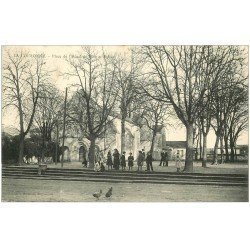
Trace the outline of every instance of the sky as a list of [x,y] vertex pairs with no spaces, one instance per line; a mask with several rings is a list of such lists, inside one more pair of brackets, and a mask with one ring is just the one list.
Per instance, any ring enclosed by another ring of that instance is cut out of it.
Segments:
[[[53,81],[57,88],[63,92],[68,85],[72,84],[66,78],[61,75],[64,73],[67,65],[65,58],[71,55],[75,55],[81,49],[80,46],[3,46],[3,57],[6,50],[11,50],[15,51],[21,48],[25,51],[29,51],[29,53],[34,55],[44,53],[47,60],[48,67],[54,70],[52,77]],[[167,127],[166,140],[171,141],[186,140],[186,132],[184,126],[178,126],[176,124],[172,127]],[[2,112],[2,125],[7,126],[13,126],[18,128],[18,124],[17,113],[13,110],[9,110],[6,112]],[[108,51],[112,52],[118,52],[124,54],[128,53],[128,46],[104,46],[103,48]],[[240,137],[238,141],[238,145],[248,144],[248,132],[244,132]],[[212,129],[208,136],[208,147],[211,148],[214,146],[215,140],[215,136]],[[97,46],[101,51],[102,47]],[[177,122],[173,120],[175,124]],[[70,89],[69,94],[70,96]]]

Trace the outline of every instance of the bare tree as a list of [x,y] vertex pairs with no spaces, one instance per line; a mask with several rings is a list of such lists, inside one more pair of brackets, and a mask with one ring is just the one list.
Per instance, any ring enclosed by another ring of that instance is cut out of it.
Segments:
[[[216,135],[215,152],[214,157],[217,163],[217,152],[219,140],[222,141],[226,117],[230,112],[229,106],[233,103],[231,96],[225,95],[225,91],[233,90],[232,83],[229,77],[234,70],[238,74],[244,60],[241,49],[236,46],[143,46],[142,51],[146,61],[145,74],[148,77],[142,85],[147,92],[148,95],[157,100],[170,103],[173,107],[177,116],[186,127],[187,135],[187,141],[185,171],[192,171],[193,167],[193,147],[194,125],[198,118],[201,125],[203,138],[203,166],[206,166],[206,140],[211,125],[215,130]],[[212,117],[215,122],[211,123]]]
[[76,91],[69,104],[68,118],[77,123],[83,136],[85,136],[90,142],[89,154],[90,168],[94,167],[96,139],[101,137],[114,118],[113,114],[113,110],[116,99],[115,90],[115,70],[114,65],[110,62],[110,58],[104,51],[100,52],[100,50],[89,47],[82,47],[81,51],[78,54],[77,58],[72,58],[67,61],[70,67],[70,71],[66,74],[74,84],[72,86],[76,88]]
[[32,57],[30,54],[23,51],[9,52],[11,51],[4,51],[3,62],[3,98],[4,108],[13,108],[17,110],[19,118],[19,133],[20,137],[19,150],[19,155],[18,162],[21,166],[23,162],[24,140],[27,134],[28,134],[33,123],[35,113],[37,108],[38,102],[43,92],[49,84],[50,80],[50,72],[46,68],[45,63],[46,65],[45,55],[41,55],[38,57]]
[[[149,80],[144,82],[143,86],[146,92],[154,99],[169,103],[173,106],[177,116],[186,127],[187,135],[186,159],[184,171],[193,171],[193,129],[195,121],[200,112],[201,102],[203,100],[208,84],[200,79],[200,73],[205,55],[203,46],[143,46],[142,53],[149,64],[146,67],[145,71],[147,71],[149,76]],[[150,83],[150,77],[155,79]]]
[[231,155],[230,159],[233,163],[235,160],[235,154],[236,144],[238,139],[242,132],[248,128],[248,110],[246,111],[246,110],[241,112],[237,112],[237,114],[233,115],[229,129],[230,145],[230,155]]
[[238,97],[230,113],[227,117],[227,120],[225,126],[224,139],[226,155],[226,161],[229,161],[229,154],[228,149],[230,145],[230,159],[233,163],[235,160],[235,150],[237,141],[242,132],[247,129],[248,125],[248,90],[247,86],[242,85],[244,86],[238,88],[238,90],[234,89],[234,94]]
[[120,109],[121,119],[121,153],[125,150],[126,145],[125,144],[125,125],[126,119],[132,115],[136,110],[139,106],[141,102],[137,89],[138,89],[138,80],[140,69],[140,63],[135,63],[135,59],[134,54],[132,49],[127,54],[131,55],[125,55],[117,54],[113,56],[113,64],[116,70],[115,78],[117,85],[117,102]]
[[42,139],[42,161],[44,161],[44,155],[45,145],[47,142],[51,142],[52,138],[52,134],[57,125],[58,127],[59,125],[59,121],[62,116],[63,98],[63,97],[59,91],[55,86],[51,85],[46,90],[40,98],[39,102],[38,100],[37,109],[34,118],[33,128],[38,130],[39,137]]
[[144,102],[143,108],[145,112],[144,111],[143,120],[144,120],[147,127],[151,132],[152,134],[150,150],[151,154],[153,153],[155,140],[156,136],[159,126],[168,125],[167,121],[170,116],[170,111],[168,105],[165,104],[167,103],[157,101],[153,99],[146,101],[148,102]]
[[221,161],[223,164],[224,158],[224,137],[227,132],[227,125],[228,119],[233,110],[242,99],[242,94],[243,94],[241,86],[245,82],[247,78],[245,75],[243,64],[245,59],[244,54],[244,49],[242,49],[238,46],[219,46],[216,50],[216,63],[220,69],[217,74],[216,85],[214,85],[214,89],[212,97],[213,98],[211,107],[213,115],[213,117],[211,125],[214,130],[216,135],[216,139],[215,143],[214,150],[213,164],[218,164],[218,147],[220,141],[221,155]]

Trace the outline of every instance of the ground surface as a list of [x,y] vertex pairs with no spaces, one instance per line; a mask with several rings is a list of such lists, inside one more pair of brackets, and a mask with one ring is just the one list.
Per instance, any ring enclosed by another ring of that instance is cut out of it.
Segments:
[[[248,187],[226,186],[208,186],[163,184],[135,183],[126,183],[84,182],[44,180],[31,180],[2,178],[2,201],[25,201],[29,202],[34,201],[59,202],[63,201],[66,202],[83,201],[111,202],[167,202],[178,201],[182,202],[189,201],[201,201],[234,202],[248,201]],[[208,168],[201,168],[199,163],[195,163],[194,168],[194,172],[205,173],[216,173],[220,174],[231,173],[248,174],[248,166],[241,164],[225,164],[217,166],[208,165]],[[91,194],[102,189],[105,194],[111,186],[114,188],[112,199],[108,199],[103,195],[98,201]],[[154,170],[161,171],[171,172],[175,171],[174,162],[170,162],[169,167],[159,167],[159,162],[154,162]],[[66,163],[63,168],[81,168],[81,163]],[[56,167],[61,168],[60,163]],[[48,167],[55,167],[55,165],[51,165]]]
[[211,186],[183,185],[150,184],[124,183],[113,183],[77,182],[71,181],[35,180],[12,179],[4,178],[2,184],[2,201],[56,201],[54,202],[64,201],[68,202],[75,201],[96,201],[92,194],[100,189],[102,189],[105,194],[112,185],[113,189],[113,195],[111,199],[107,199],[104,195],[100,198],[99,202],[107,202],[111,201],[116,202],[139,202],[143,201],[147,202],[188,201],[216,201],[220,202],[225,201],[229,202],[238,201],[248,201],[248,188],[246,187]]
[[[212,165],[208,163],[206,168],[201,167],[201,162],[194,162],[194,171],[192,172],[201,173],[207,173],[228,174],[248,174],[248,164],[246,163],[228,163],[216,165]],[[164,166],[159,166],[159,163],[160,162],[156,161],[152,163],[155,171],[170,172],[176,172],[175,162],[174,161],[170,161],[168,167]],[[72,162],[70,163],[64,163],[64,164],[63,168],[72,169],[77,169],[82,168],[82,166],[80,162]],[[57,165],[53,164],[48,164],[49,169],[50,168],[61,168],[61,164],[59,162]],[[133,172],[137,170],[136,162],[133,168]],[[36,165],[25,165],[25,167],[32,166],[30,167],[38,166]],[[144,163],[143,171],[147,169]],[[182,170],[184,166],[184,162],[182,162]],[[126,172],[128,169],[128,167],[126,167]]]

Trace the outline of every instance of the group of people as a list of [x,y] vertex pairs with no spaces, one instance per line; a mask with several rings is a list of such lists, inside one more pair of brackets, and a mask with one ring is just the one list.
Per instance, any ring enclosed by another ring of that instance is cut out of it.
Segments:
[[[119,151],[115,148],[113,154],[111,154],[111,151],[108,151],[106,161],[106,165],[108,170],[115,169],[113,170],[118,170],[121,168],[122,171],[124,171],[128,164],[128,170],[132,170],[134,165],[134,159],[135,161],[133,154],[130,152],[126,162],[126,153],[125,151],[120,155]],[[145,162],[147,167],[146,171],[154,171],[152,161],[153,163],[153,158],[151,152],[149,151],[146,156],[144,149],[142,149],[141,151],[140,149],[137,159],[137,171],[142,171]],[[99,155],[96,155],[95,160],[95,165],[94,170],[102,172],[105,171],[104,160],[104,158]],[[162,151],[161,154],[161,159],[159,167],[160,166],[168,166],[169,157],[167,151]],[[177,153],[175,159],[176,160],[176,164],[177,172],[180,172],[181,166],[181,158],[178,152]],[[85,156],[82,162],[83,166],[87,167],[87,161]]]
[[159,167],[160,166],[167,166],[168,168],[168,163],[169,159],[168,152],[163,150],[161,153],[161,158]]
[[[134,166],[134,161],[135,161],[134,157],[132,153],[129,153],[129,157],[128,155],[127,160],[126,162],[126,152],[122,152],[121,156],[119,152],[116,148],[114,151],[112,155],[110,150],[109,152],[108,150],[106,161],[106,165],[108,170],[115,169],[113,170],[118,170],[121,168],[122,171],[124,171],[128,164],[128,170],[132,170]],[[137,170],[142,172],[142,168],[144,164],[146,161],[147,171],[153,171],[153,164],[152,166],[153,158],[151,152],[148,152],[146,156],[143,148],[141,151],[140,149],[137,159]],[[105,162],[104,158],[99,155],[95,155],[95,161],[94,170],[103,172],[105,169],[104,162]],[[87,160],[85,155],[82,162],[83,167],[87,167]]]
[[[123,170],[125,170],[128,163],[128,170],[132,170],[134,165],[134,159],[135,161],[133,154],[130,152],[126,163],[126,152],[123,152],[121,156],[120,155],[119,151],[116,149],[115,148],[113,155],[113,159],[111,154],[110,150],[107,155],[107,160],[106,164],[108,168],[108,170],[114,168],[112,169],[119,170],[121,166],[122,171]],[[138,155],[137,162],[138,171],[142,171],[142,168],[145,161],[146,161],[147,165],[147,169],[148,171],[153,170],[152,162],[153,160],[152,156],[150,152],[147,153],[147,156],[145,156],[145,152],[143,148],[142,150],[140,150]]]

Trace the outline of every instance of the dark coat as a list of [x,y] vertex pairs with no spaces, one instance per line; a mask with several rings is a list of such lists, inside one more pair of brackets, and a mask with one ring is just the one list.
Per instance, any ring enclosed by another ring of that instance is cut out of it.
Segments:
[[126,166],[126,164],[125,155],[122,155],[121,158],[121,164],[122,166]]
[[120,161],[120,155],[118,152],[113,154],[114,163],[114,167],[115,169],[119,169]]
[[168,153],[166,152],[165,151],[164,158],[167,162],[168,160]]
[[161,160],[165,160],[166,159],[165,156],[165,152],[161,152]]
[[148,163],[152,163],[153,159],[151,154],[149,154],[148,156],[147,154],[146,161]]
[[112,158],[111,154],[109,152],[107,155],[107,163],[105,163],[109,166],[112,166],[113,165]]
[[133,156],[129,156],[128,159],[128,166],[133,166],[134,157]]
[[142,153],[139,153],[137,160],[137,162],[138,166],[142,166],[143,164],[144,158]]
[[145,159],[145,152],[143,151],[142,153],[143,157],[143,162]]

